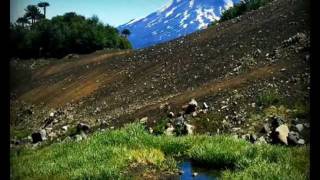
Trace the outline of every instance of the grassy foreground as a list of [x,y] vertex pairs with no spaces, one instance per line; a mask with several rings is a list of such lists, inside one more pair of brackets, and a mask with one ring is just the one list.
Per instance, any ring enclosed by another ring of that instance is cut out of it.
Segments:
[[138,165],[149,166],[157,170],[157,172],[171,171],[175,171],[177,167],[175,158],[187,158],[202,163],[206,163],[208,166],[216,168],[228,168],[222,172],[222,179],[309,179],[309,146],[297,147],[284,147],[264,144],[260,145],[252,144],[245,141],[227,136],[208,136],[202,135],[178,137],[160,136],[154,136],[147,133],[142,125],[136,124],[130,124],[119,130],[108,131],[95,133],[87,139],[80,142],[66,142],[58,144],[54,144],[35,150],[30,149],[16,150],[11,152],[11,179],[126,179],[131,178],[128,173],[131,168]]

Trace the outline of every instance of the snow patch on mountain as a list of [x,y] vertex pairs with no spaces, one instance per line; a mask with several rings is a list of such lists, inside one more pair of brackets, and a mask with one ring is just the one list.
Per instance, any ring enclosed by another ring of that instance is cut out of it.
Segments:
[[120,31],[124,29],[129,29],[131,32],[129,39],[132,44],[134,48],[142,48],[146,47],[171,40],[194,32],[200,29],[203,29],[213,22],[220,19],[220,17],[223,11],[233,6],[234,4],[239,2],[241,0],[169,0],[166,4],[158,10],[152,13],[145,17],[132,20],[125,24],[118,27]]

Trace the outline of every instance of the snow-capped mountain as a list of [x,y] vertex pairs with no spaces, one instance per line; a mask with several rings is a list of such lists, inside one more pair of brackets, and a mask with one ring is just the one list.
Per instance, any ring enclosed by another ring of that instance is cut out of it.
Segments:
[[169,0],[168,4],[163,7],[157,11],[143,18],[135,19],[129,22],[118,27],[120,31],[124,29],[129,29],[131,32],[129,39],[132,44],[134,48],[142,48],[177,38],[207,27],[212,22],[219,19],[223,11],[233,6],[234,4],[239,2],[241,0]]

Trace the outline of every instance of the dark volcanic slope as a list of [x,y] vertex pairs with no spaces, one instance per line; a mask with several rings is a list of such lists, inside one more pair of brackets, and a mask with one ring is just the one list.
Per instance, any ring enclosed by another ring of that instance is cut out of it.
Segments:
[[[57,127],[74,122],[83,121],[92,124],[96,124],[103,120],[109,121],[109,125],[115,125],[145,116],[152,120],[157,120],[166,113],[158,108],[161,104],[170,103],[173,110],[178,111],[183,103],[188,101],[195,96],[200,102],[204,100],[217,107],[222,106],[218,102],[230,96],[234,90],[241,92],[246,99],[245,104],[253,102],[257,92],[270,85],[277,87],[280,92],[288,95],[288,100],[300,97],[307,91],[303,83],[291,83],[290,79],[302,76],[309,71],[308,61],[303,60],[308,52],[308,43],[310,19],[309,18],[308,3],[303,0],[277,0],[264,7],[235,19],[217,25],[183,38],[140,51],[132,52],[116,52],[109,54],[95,54],[82,57],[72,62],[62,61],[33,70],[33,77],[30,85],[25,85],[23,89],[16,89],[18,99],[12,101],[12,123],[19,127],[24,127],[27,123],[30,129],[40,126],[49,114],[51,108],[55,109],[60,108],[66,114],[62,121],[57,122]],[[33,111],[36,113],[24,118],[16,118],[17,111],[22,105],[21,100],[29,104],[34,104]],[[291,37],[292,41],[285,43]],[[29,125],[31,120],[33,125]]]

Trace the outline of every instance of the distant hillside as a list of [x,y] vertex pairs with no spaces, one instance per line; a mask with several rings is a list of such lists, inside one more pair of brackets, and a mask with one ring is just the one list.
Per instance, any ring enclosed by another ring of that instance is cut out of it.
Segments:
[[131,20],[131,21],[125,24],[118,27],[119,30],[128,29],[133,33],[128,37],[134,48],[143,48],[152,45],[171,40],[191,33],[196,31],[200,29],[206,28],[210,23],[219,19],[223,11],[233,6],[234,4],[239,2],[241,0],[170,0],[166,6],[159,10],[143,18]]

